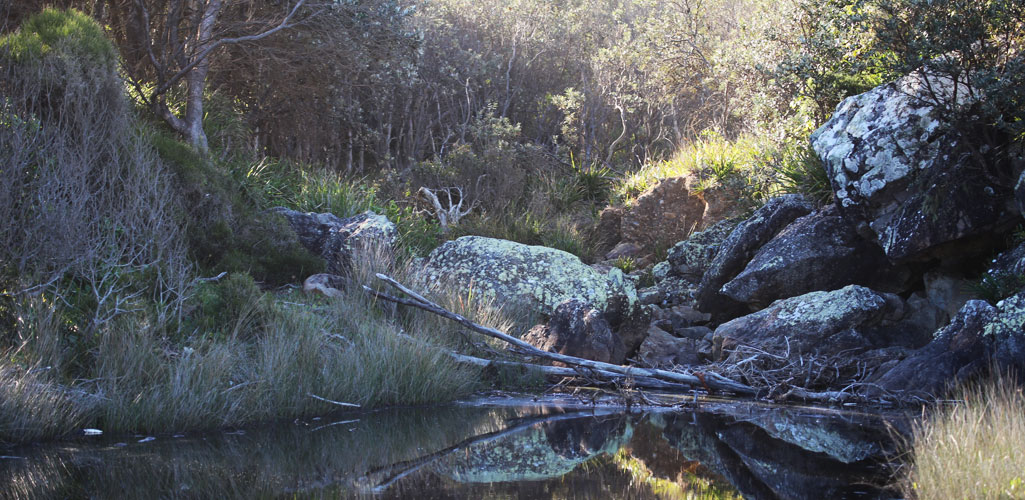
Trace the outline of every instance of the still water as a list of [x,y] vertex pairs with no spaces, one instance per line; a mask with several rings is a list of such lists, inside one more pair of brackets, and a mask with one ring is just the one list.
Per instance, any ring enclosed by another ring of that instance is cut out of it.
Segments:
[[230,432],[157,436],[84,437],[68,442],[0,450],[0,495],[4,498],[514,498],[659,498],[854,499],[894,498],[900,495],[885,488],[892,473],[886,462],[893,454],[891,425],[902,426],[900,416],[829,409],[778,407],[720,401],[682,402],[675,408],[593,406],[576,399],[552,397],[543,399],[491,399],[430,408],[412,408],[345,414]]

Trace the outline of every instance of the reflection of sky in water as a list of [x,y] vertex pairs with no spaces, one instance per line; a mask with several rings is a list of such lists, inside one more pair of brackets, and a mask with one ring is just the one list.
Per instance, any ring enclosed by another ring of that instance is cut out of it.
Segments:
[[758,498],[874,498],[875,490],[851,484],[887,482],[887,471],[880,466],[887,434],[880,422],[870,417],[724,404],[711,412],[628,414],[609,409],[564,409],[536,406],[449,406],[436,408],[391,410],[277,425],[240,432],[174,437],[164,436],[140,444],[143,437],[85,438],[72,442],[5,450],[0,461],[0,498],[112,498],[197,497],[236,498],[302,496],[346,497],[382,494],[386,497],[421,495],[429,497],[672,498],[701,493],[706,498],[735,498],[738,494]]

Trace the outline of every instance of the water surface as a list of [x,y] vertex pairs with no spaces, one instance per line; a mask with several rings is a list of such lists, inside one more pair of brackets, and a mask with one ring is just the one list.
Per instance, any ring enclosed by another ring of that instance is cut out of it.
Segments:
[[635,498],[837,498],[893,498],[899,495],[884,488],[890,481],[886,462],[893,450],[886,425],[901,421],[896,416],[812,408],[787,408],[706,400],[697,406],[683,399],[677,408],[593,406],[569,397],[537,399],[493,399],[446,406],[345,414],[236,431],[201,434],[83,438],[61,443],[0,450],[0,494],[5,498]]

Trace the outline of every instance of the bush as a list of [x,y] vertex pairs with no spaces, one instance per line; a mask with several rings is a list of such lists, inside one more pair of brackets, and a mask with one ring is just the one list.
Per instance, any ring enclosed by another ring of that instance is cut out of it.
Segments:
[[[112,46],[103,37],[102,28],[82,13],[49,9],[27,19],[19,30],[4,36],[0,57],[0,165],[4,165],[4,182],[0,183],[0,264],[5,275],[16,276],[15,292],[27,289],[55,294],[76,305],[81,331],[86,337],[100,326],[151,298],[166,317],[184,300],[189,267],[182,244],[180,220],[175,215],[181,206],[167,171],[143,136],[123,94],[124,84],[118,75]],[[40,51],[17,51],[15,44],[34,44],[25,40],[38,40]]]
[[19,64],[30,64],[58,52],[63,57],[70,57],[83,60],[89,64],[110,69],[115,67],[118,59],[116,50],[111,42],[105,35],[101,26],[90,17],[74,9],[61,10],[49,8],[28,18],[16,32],[0,37],[0,52]]

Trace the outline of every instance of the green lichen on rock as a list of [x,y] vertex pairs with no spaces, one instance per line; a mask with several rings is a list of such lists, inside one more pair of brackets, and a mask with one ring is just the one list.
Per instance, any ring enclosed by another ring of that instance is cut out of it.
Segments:
[[992,320],[983,328],[983,335],[998,338],[1025,337],[1025,291],[1022,291],[997,303],[997,308],[998,312]]
[[668,260],[673,272],[679,275],[700,277],[709,268],[719,249],[720,245],[737,225],[737,221],[723,220],[704,230],[692,234],[689,238],[674,245],[668,252]]
[[623,300],[628,310],[635,308],[638,301],[635,287],[618,268],[604,274],[582,263],[579,258],[567,252],[542,246],[531,246],[505,240],[475,236],[465,236],[444,244],[431,253],[426,264],[427,278],[434,283],[447,283],[469,288],[493,298],[506,307],[522,307],[549,315],[557,305],[568,299],[580,299],[603,311]]

